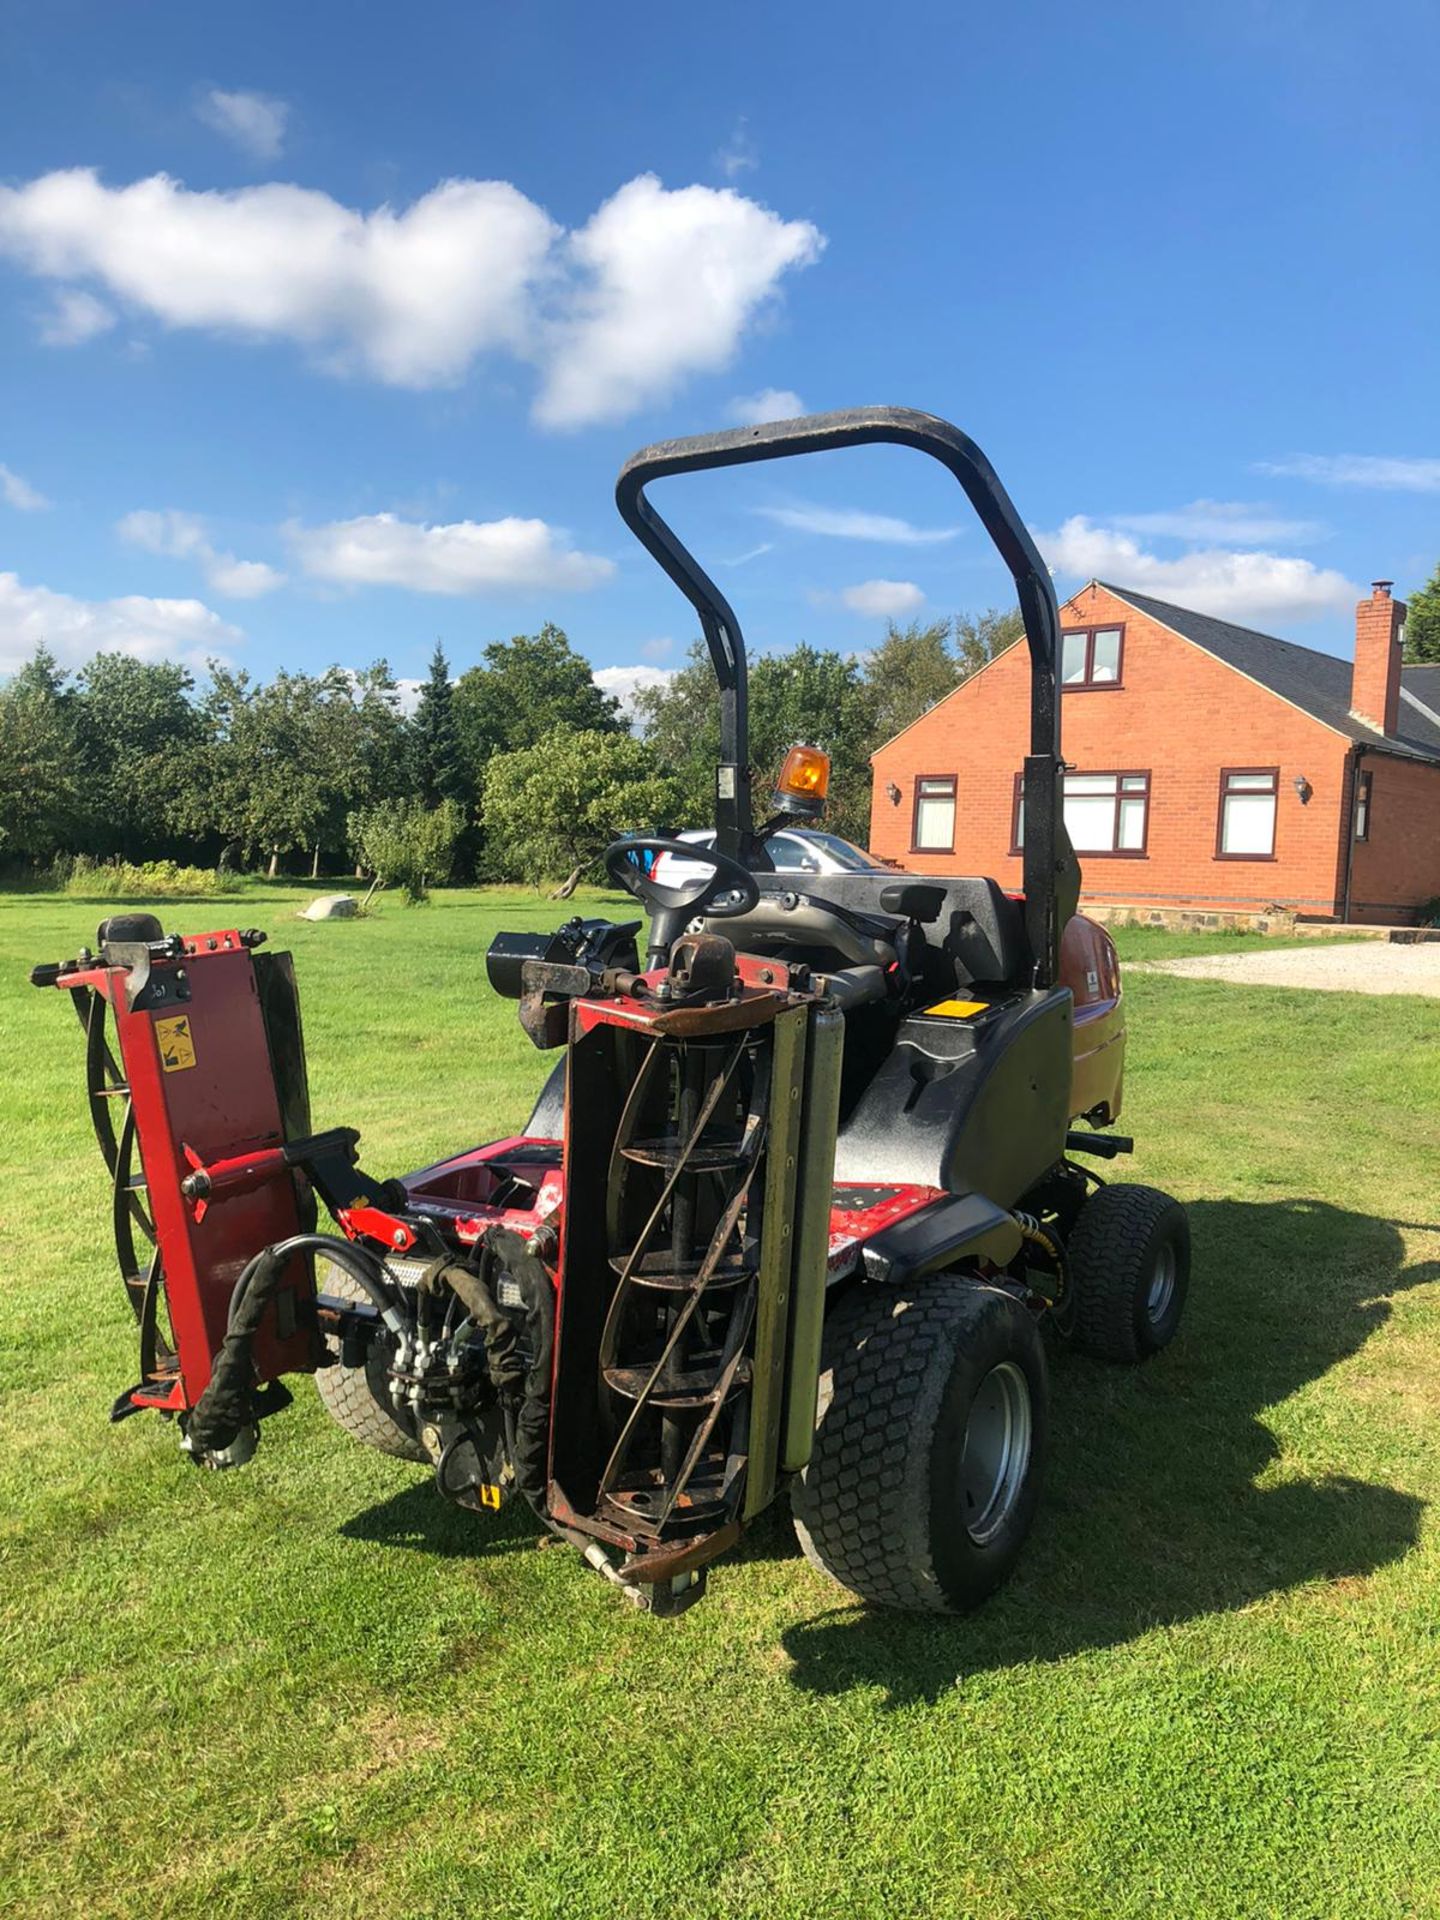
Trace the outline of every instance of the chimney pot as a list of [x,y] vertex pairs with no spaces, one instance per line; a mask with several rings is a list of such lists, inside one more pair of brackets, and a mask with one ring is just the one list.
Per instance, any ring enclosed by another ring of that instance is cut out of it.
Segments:
[[1391,597],[1391,589],[1394,583],[1390,580],[1377,580],[1372,583],[1373,592],[1375,597],[1387,599]]

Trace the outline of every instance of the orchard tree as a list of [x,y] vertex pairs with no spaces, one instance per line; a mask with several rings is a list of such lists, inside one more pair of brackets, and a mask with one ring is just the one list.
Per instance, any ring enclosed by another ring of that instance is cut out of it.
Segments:
[[652,747],[624,732],[556,729],[531,746],[492,756],[486,769],[481,808],[491,867],[499,877],[525,879],[535,883],[562,880],[561,894],[568,894],[609,844],[624,832],[672,823],[681,797],[680,783],[669,773],[662,772]]
[[87,851],[135,860],[153,857],[168,850],[165,816],[157,801],[157,774],[162,757],[198,741],[202,727],[191,700],[194,680],[184,667],[172,662],[147,662],[122,653],[99,653],[80,669],[74,703],[79,763],[92,824]]
[[413,800],[391,799],[352,815],[348,833],[360,864],[374,875],[376,886],[398,885],[408,905],[420,904],[428,897],[429,884],[444,884],[452,871],[457,844],[465,825],[465,815],[456,801],[448,799],[428,808]]
[[1436,567],[1426,586],[1408,597],[1405,633],[1404,661],[1408,664],[1440,664],[1440,566]]

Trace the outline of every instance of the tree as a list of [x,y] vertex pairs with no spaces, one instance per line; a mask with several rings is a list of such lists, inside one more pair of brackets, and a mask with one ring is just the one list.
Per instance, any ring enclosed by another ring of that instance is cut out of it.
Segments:
[[613,734],[624,731],[618,702],[595,685],[589,662],[573,649],[565,632],[548,622],[536,636],[520,635],[485,648],[483,665],[463,673],[454,690],[454,710],[466,772],[477,785],[490,754],[529,748],[556,729]]
[[412,800],[392,799],[356,813],[349,822],[350,839],[361,862],[374,874],[377,885],[400,885],[407,904],[419,904],[428,897],[428,883],[444,883],[452,870],[455,848],[465,824],[464,812],[455,800],[447,799],[430,809]]
[[268,871],[273,878],[285,852],[314,849],[331,796],[320,712],[325,696],[322,683],[307,675],[281,671],[268,683],[253,686],[247,674],[210,662],[211,684],[200,707],[201,739],[169,756],[165,764],[168,818],[178,830],[239,843],[246,858],[268,855]]
[[441,642],[436,643],[427,679],[420,691],[418,704],[409,728],[415,775],[415,792],[426,807],[433,807],[446,800],[461,802],[469,796],[470,787],[463,759],[448,664]]
[[53,655],[43,645],[0,692],[0,848],[6,858],[45,859],[72,849],[83,835],[82,798],[76,747],[73,699]]
[[[858,665],[836,653],[802,644],[783,654],[764,655],[754,663],[749,676],[749,738],[754,810],[763,819],[773,780],[790,745],[814,744],[831,756],[832,770],[827,822],[838,832],[864,836],[868,826],[870,774],[867,760],[874,744],[875,726],[870,691]],[[713,672],[702,644],[695,644],[685,665],[664,688],[642,689],[635,702],[647,745],[679,782],[682,797],[677,819],[687,825],[710,824],[714,814],[715,768],[720,752],[718,703]]]
[[1408,598],[1405,632],[1404,661],[1413,664],[1440,663],[1440,566],[1436,567],[1425,587]]
[[491,756],[486,770],[481,807],[491,865],[502,877],[523,878],[538,883],[567,876],[571,885],[622,832],[671,823],[682,796],[679,781],[661,770],[652,747],[624,732],[556,729],[531,746]]
[[961,679],[967,678],[1007,649],[1024,635],[1024,623],[1019,608],[1003,609],[989,608],[976,615],[963,614],[956,617],[954,624],[955,645],[962,669]]
[[144,661],[121,653],[99,653],[80,669],[74,703],[79,764],[92,822],[87,851],[134,860],[156,857],[170,849],[165,815],[157,800],[157,771],[161,759],[199,738],[200,722],[190,698],[194,685],[190,672],[176,663]]
[[864,677],[871,696],[873,733],[872,749],[895,736],[953,690],[965,674],[950,645],[952,622],[943,619],[923,625],[917,621],[901,627],[889,621],[884,640],[865,660]]

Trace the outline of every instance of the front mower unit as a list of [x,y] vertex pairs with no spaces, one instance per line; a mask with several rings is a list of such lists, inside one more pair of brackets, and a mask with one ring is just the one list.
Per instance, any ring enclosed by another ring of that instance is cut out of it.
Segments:
[[[109,1179],[117,1263],[139,1327],[138,1379],[114,1403],[116,1420],[149,1408],[174,1421],[196,1466],[233,1468],[254,1454],[262,1420],[289,1402],[281,1376],[312,1372],[327,1409],[356,1439],[432,1470],[440,1493],[481,1517],[516,1498],[636,1604],[671,1615],[701,1597],[709,1566],[782,1491],[811,1562],[871,1603],[959,1612],[986,1597],[1013,1566],[1038,1502],[1048,1392],[1043,1330],[1105,1360],[1143,1360],[1174,1337],[1188,1282],[1188,1231],[1179,1205],[1149,1188],[1105,1184],[1085,1162],[1130,1150],[1108,1127],[1120,1116],[1125,1032],[1118,964],[1107,934],[1075,913],[1080,877],[1061,817],[1057,613],[1052,585],[1026,530],[978,448],[946,423],[906,410],[872,408],[652,447],[626,464],[616,492],[622,516],[696,610],[719,684],[722,741],[712,850],[657,832],[616,841],[605,869],[649,914],[641,961],[641,923],[574,918],[551,935],[499,934],[486,968],[537,1049],[563,1049],[524,1131],[395,1179],[364,1171],[353,1127],[313,1132],[292,962],[254,930],[170,935],[148,914],[114,916],[74,959],[35,968],[34,983],[70,993],[85,1033],[88,1100]],[[733,612],[645,495],[665,475],[879,441],[917,448],[941,461],[966,492],[1014,576],[1031,658],[1031,747],[1024,770],[1024,892],[1015,897],[987,878],[776,874],[766,842],[779,825],[822,807],[829,761],[798,745],[781,768],[769,819],[757,823],[747,742],[745,648]],[[321,1202],[338,1232],[315,1231]]]

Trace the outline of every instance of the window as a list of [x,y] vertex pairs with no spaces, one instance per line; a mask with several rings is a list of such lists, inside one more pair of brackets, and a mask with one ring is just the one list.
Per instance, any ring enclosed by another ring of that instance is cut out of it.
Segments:
[[[1121,857],[1144,857],[1147,849],[1150,775],[1145,772],[1113,772],[1105,773],[1069,773],[1064,778],[1064,822],[1076,853],[1105,854]],[[1016,775],[1013,852],[1023,851],[1023,775]]]
[[1120,686],[1124,630],[1122,625],[1085,630],[1065,631],[1062,636],[1061,676],[1063,690]]
[[1360,771],[1357,776],[1354,822],[1354,837],[1357,842],[1365,842],[1369,840],[1372,774],[1368,771]]
[[953,851],[956,807],[956,780],[954,776],[923,776],[916,779],[912,842],[912,851]]
[[1231,769],[1222,771],[1216,857],[1236,859],[1270,859],[1274,857],[1278,786],[1278,769]]
[[819,862],[803,843],[789,834],[780,833],[773,836],[768,843],[776,871],[795,871],[817,873],[821,870]]

